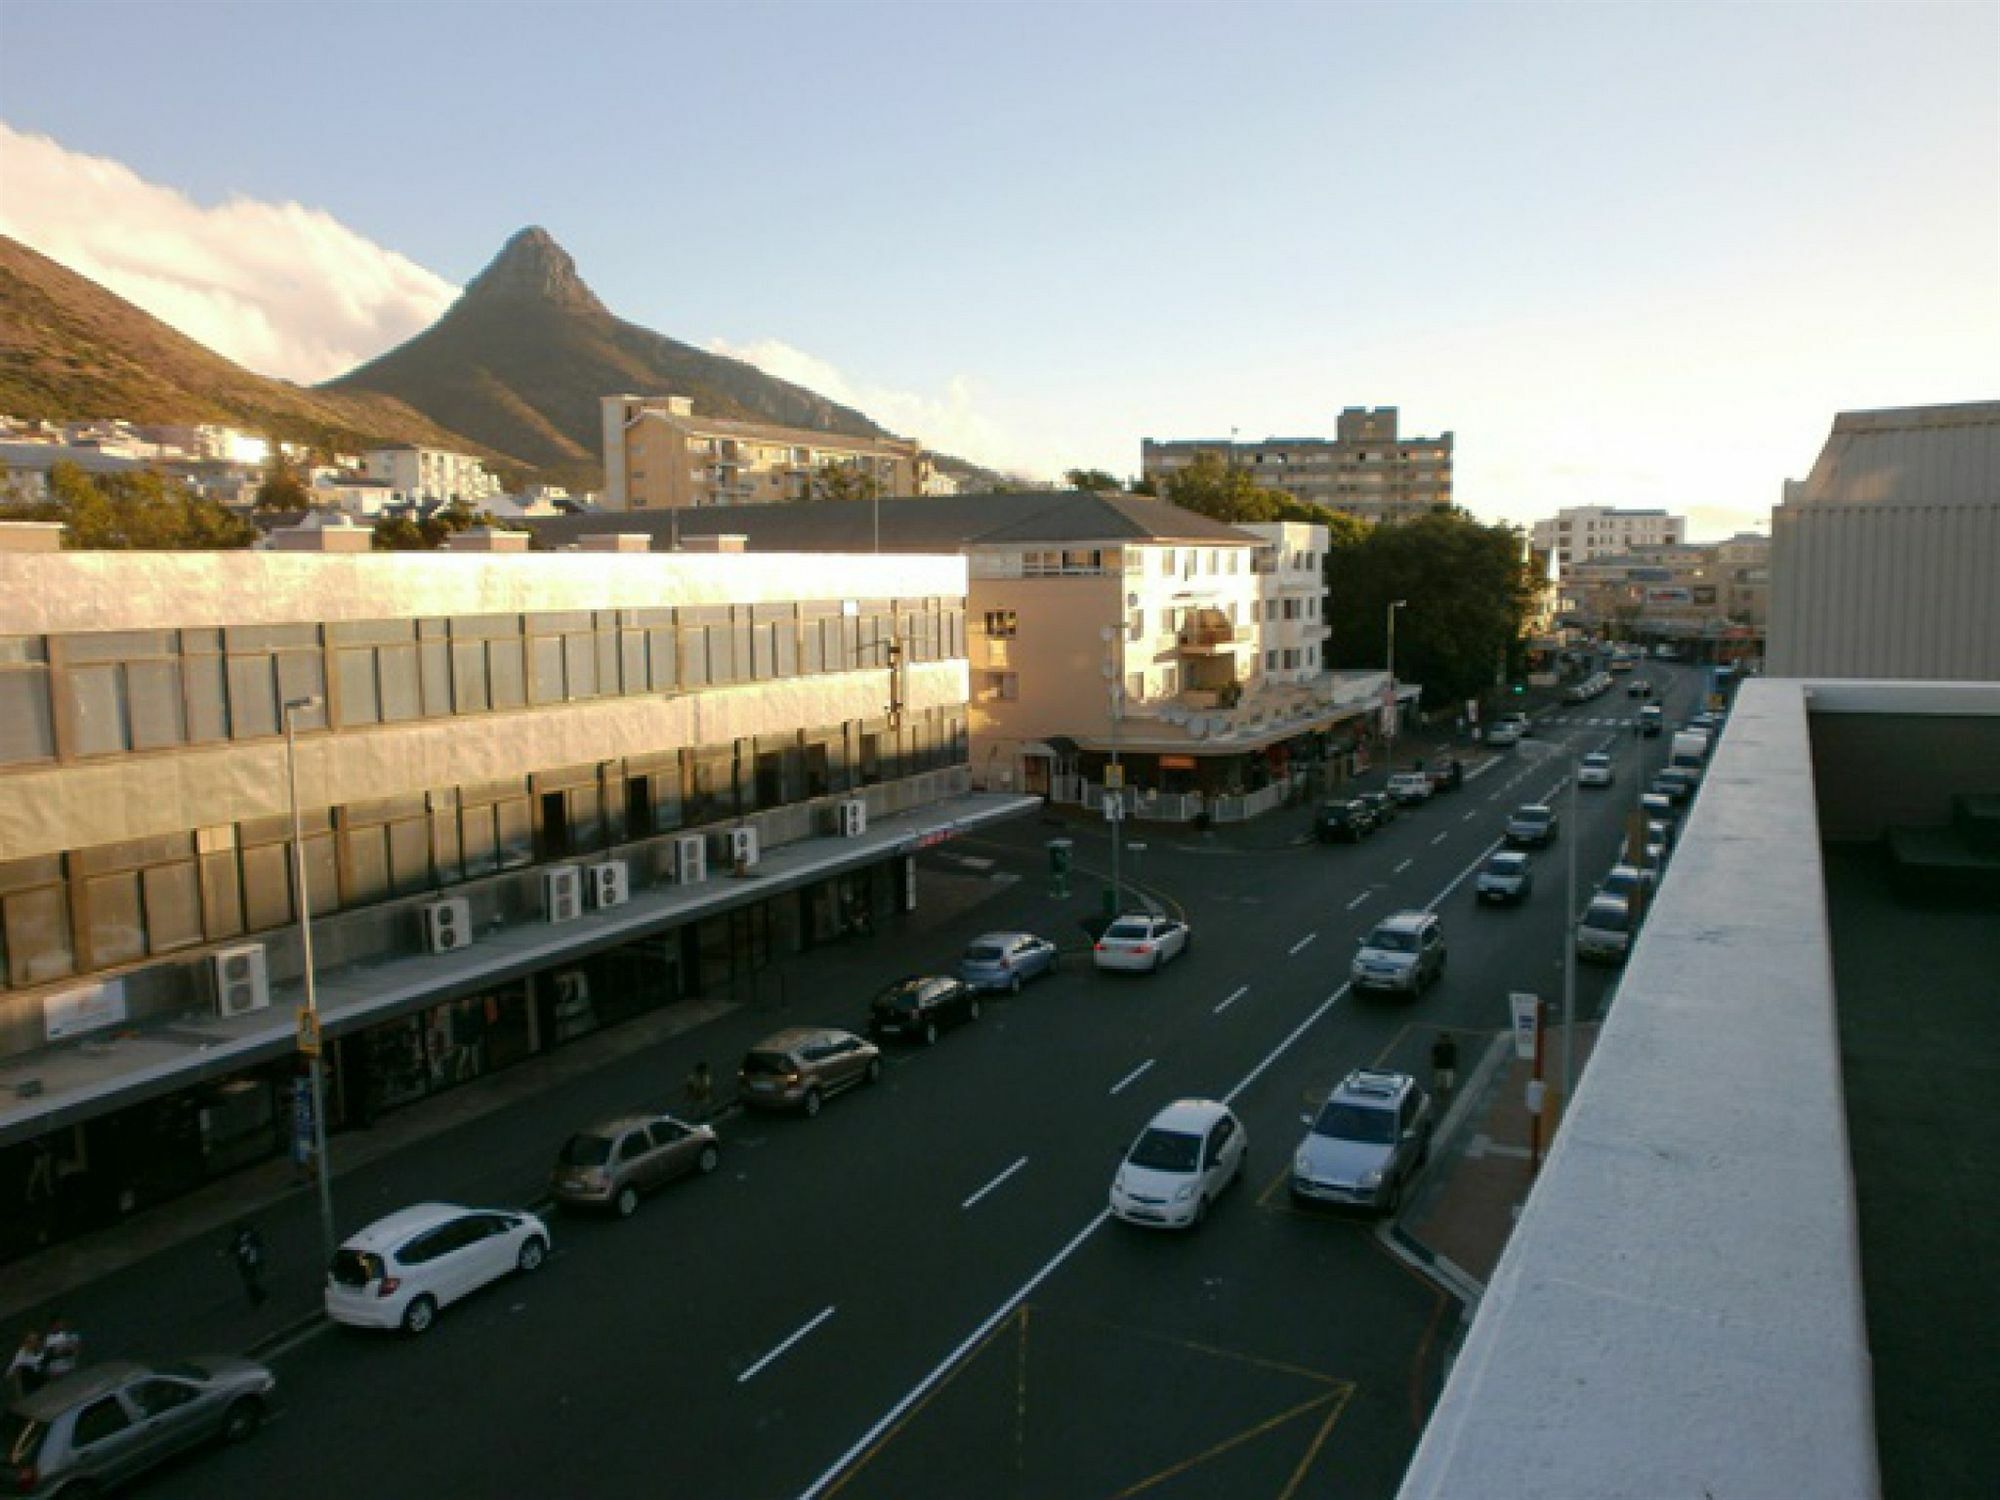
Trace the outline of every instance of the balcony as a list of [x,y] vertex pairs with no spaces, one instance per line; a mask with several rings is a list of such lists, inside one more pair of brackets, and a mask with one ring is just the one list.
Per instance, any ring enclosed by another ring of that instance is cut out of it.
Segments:
[[1249,628],[1235,624],[1219,611],[1203,610],[1181,627],[1176,636],[1177,649],[1184,655],[1219,655],[1251,642],[1252,634]]

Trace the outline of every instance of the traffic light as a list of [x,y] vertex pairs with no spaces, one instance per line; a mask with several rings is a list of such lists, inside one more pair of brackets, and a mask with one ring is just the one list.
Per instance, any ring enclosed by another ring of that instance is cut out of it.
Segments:
[[1512,693],[1518,696],[1524,694],[1525,690],[1525,684],[1516,680],[1512,685],[1511,689]]

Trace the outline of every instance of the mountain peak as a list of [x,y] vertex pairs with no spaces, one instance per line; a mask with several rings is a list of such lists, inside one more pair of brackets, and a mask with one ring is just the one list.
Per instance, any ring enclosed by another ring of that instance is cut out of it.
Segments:
[[574,260],[543,227],[529,225],[512,235],[495,258],[466,288],[461,303],[495,300],[542,303],[586,311],[608,317],[608,311],[578,276]]

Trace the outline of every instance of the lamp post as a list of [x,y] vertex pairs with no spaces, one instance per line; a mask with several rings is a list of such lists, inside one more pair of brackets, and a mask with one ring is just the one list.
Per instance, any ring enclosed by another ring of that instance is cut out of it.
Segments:
[[324,1262],[330,1265],[336,1248],[329,1161],[327,1156],[324,1080],[320,1050],[321,1029],[317,1000],[308,886],[304,855],[296,760],[295,715],[322,706],[322,698],[312,696],[284,702],[283,711],[296,894],[304,976],[304,1005],[300,1030],[302,1044],[310,1038],[308,1056],[316,1171],[320,1211]]
[[1574,1078],[1573,1040],[1576,986],[1576,947],[1579,814],[1577,773],[1580,759],[1575,745],[1567,741],[1543,750],[1536,741],[1522,740],[1518,748],[1537,761],[1561,758],[1568,775],[1567,810],[1569,829],[1566,842],[1566,901],[1563,927],[1564,947],[1561,1015],[1563,1032],[1559,1084],[1560,1110],[1567,1111]]
[[1395,672],[1395,642],[1396,612],[1409,604],[1405,598],[1389,602],[1387,609],[1386,654],[1388,717],[1385,728],[1389,746],[1389,769],[1393,769],[1394,742],[1397,736],[1400,707],[1396,691]]
[[1110,765],[1105,778],[1107,796],[1105,810],[1111,826],[1113,917],[1123,912],[1122,865],[1123,780],[1120,754],[1120,735],[1123,688],[1114,627],[1104,626],[1099,632],[1106,649],[1101,671],[1107,683],[1110,730]]

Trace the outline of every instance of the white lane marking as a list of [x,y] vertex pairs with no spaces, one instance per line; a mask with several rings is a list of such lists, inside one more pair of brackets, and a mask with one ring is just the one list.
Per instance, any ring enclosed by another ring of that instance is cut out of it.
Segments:
[[1491,802],[1501,800],[1506,790],[1506,786],[1505,785],[1488,795],[1487,801]]
[[963,1202],[961,1206],[962,1210],[970,1208],[1026,1166],[1029,1158],[1023,1156]]
[[1115,1096],[1142,1076],[1154,1066],[1156,1060],[1149,1059],[1111,1088],[1109,1093]]
[[1462,818],[1463,823],[1473,821],[1477,815],[1473,812],[1466,812]]
[[1221,1014],[1237,1001],[1249,993],[1248,985],[1239,988],[1212,1009],[1214,1014]]
[[1364,890],[1352,901],[1348,904],[1347,908],[1350,912],[1355,909],[1361,904],[1368,899],[1371,892]]
[[1406,858],[1396,866],[1393,873],[1400,874],[1409,868],[1413,863],[1413,859]]
[[1308,946],[1316,939],[1317,932],[1308,934],[1292,946],[1288,952],[1288,956],[1295,956]]
[[832,1316],[836,1308],[830,1304],[818,1314],[737,1377],[738,1385],[747,1382]]
[[1261,1062],[1230,1091],[1223,1096],[1223,1102],[1230,1104],[1288,1050],[1292,1047],[1301,1036],[1350,992],[1351,984],[1343,984],[1303,1021]]
[[1493,769],[1499,764],[1498,759],[1488,759],[1464,774],[1464,778],[1469,781],[1475,779]]
[[1433,846],[1443,843],[1448,836],[1446,833],[1440,832],[1430,841]]
[[1482,865],[1489,856],[1503,847],[1503,840],[1496,839],[1477,855],[1473,861],[1426,905],[1425,910],[1432,911],[1461,884]]

